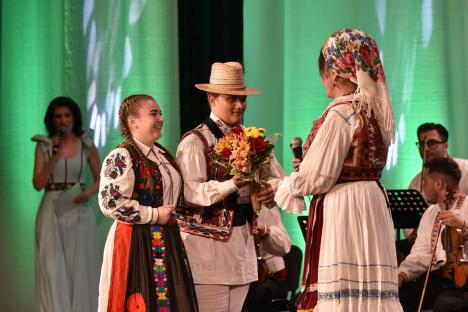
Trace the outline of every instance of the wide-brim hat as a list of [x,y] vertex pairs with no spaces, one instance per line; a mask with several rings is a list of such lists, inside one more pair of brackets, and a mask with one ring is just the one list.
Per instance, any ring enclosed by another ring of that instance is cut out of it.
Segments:
[[195,87],[201,90],[209,92],[221,94],[242,95],[251,95],[260,93],[259,90],[248,88],[245,84],[242,64],[235,62],[229,62],[223,63],[217,62],[212,64],[209,83],[207,84],[195,84]]

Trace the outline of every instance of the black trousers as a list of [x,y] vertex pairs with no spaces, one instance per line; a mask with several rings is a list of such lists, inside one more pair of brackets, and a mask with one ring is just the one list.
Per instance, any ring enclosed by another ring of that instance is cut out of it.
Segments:
[[[457,289],[454,287],[452,282],[439,275],[430,276],[424,297],[422,309],[431,309],[435,312],[468,312],[468,287]],[[414,312],[418,310],[421,295],[425,278],[425,273],[419,278],[404,284],[399,290],[400,302],[405,312]]]

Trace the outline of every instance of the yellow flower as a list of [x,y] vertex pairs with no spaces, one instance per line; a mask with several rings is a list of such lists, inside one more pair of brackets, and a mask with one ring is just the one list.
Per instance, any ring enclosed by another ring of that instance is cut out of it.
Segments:
[[266,131],[264,128],[248,127],[246,128],[244,128],[244,134],[248,137],[250,138],[254,138],[263,137]]

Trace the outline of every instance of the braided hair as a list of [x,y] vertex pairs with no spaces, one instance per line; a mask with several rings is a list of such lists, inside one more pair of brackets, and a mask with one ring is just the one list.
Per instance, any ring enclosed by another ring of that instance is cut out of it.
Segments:
[[[142,94],[135,94],[129,96],[124,99],[120,107],[119,112],[119,122],[121,134],[124,139],[124,143],[132,146],[137,152],[140,158],[141,162],[143,166],[142,170],[147,171],[150,167],[149,162],[147,158],[140,149],[136,143],[133,138],[130,130],[128,126],[128,117],[133,116],[137,118],[139,114],[138,111],[141,107],[144,101],[151,101],[156,102],[154,98],[148,95]],[[154,182],[150,174],[147,187],[152,187]]]

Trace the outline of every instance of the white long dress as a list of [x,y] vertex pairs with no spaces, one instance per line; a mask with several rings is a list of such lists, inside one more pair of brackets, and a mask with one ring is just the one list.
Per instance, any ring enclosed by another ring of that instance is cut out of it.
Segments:
[[[310,195],[325,194],[323,205],[323,224],[318,265],[318,279],[316,285],[304,285],[311,290],[316,289],[318,293],[318,302],[313,310],[322,312],[335,311],[373,311],[402,311],[398,298],[397,276],[398,270],[393,235],[393,224],[383,192],[375,181],[360,181],[336,184],[356,133],[360,126],[360,120],[350,105],[338,105],[331,109],[317,133],[305,157],[300,166],[300,170],[285,179],[278,189],[275,199],[280,207],[298,213],[300,205],[305,208],[302,196]],[[349,99],[344,97],[334,101]]]
[[[40,205],[36,221],[36,312],[69,312],[96,311],[100,257],[98,252],[96,226],[90,207],[86,204],[75,204],[71,201],[64,205],[58,206],[56,200],[60,200],[63,190],[45,191]],[[60,158],[55,165],[52,176],[48,183],[66,183],[70,185],[74,183],[85,183],[85,173],[88,167],[88,146],[93,143],[83,137],[81,147],[76,156],[70,159]],[[35,136],[33,140],[39,142],[44,157],[47,161],[51,152],[50,140],[43,136]]]

